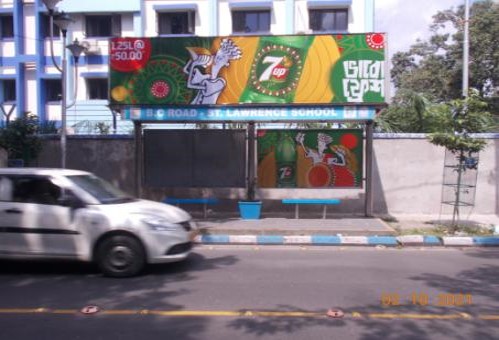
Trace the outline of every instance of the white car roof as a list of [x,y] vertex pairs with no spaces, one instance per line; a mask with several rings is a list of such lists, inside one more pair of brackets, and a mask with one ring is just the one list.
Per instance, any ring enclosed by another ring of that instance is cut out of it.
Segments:
[[91,173],[79,170],[70,169],[52,168],[32,168],[26,167],[24,168],[0,168],[0,174],[7,174],[30,175],[46,175],[59,176],[80,175],[87,175]]

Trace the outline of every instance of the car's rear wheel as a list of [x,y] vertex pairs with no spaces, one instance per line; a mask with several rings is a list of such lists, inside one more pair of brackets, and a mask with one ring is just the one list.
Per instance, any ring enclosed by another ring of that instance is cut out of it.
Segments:
[[144,249],[141,243],[133,237],[125,235],[115,235],[105,239],[98,245],[96,253],[96,261],[100,269],[106,276],[115,277],[127,277],[136,275],[144,269],[146,262],[146,257]]

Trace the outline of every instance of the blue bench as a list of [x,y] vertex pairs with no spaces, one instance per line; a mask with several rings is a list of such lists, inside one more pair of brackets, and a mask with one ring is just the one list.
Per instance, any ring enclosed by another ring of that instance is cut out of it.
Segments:
[[299,218],[299,205],[302,204],[322,204],[323,206],[323,220],[324,218],[325,220],[327,211],[326,212],[327,206],[328,205],[337,205],[341,203],[341,199],[283,199],[282,202],[284,204],[295,204],[295,219]]
[[219,203],[219,200],[215,198],[178,198],[168,197],[162,200],[163,203],[175,205],[179,206],[181,204],[202,204],[203,206],[203,215],[205,219],[207,216],[207,205],[215,205]]

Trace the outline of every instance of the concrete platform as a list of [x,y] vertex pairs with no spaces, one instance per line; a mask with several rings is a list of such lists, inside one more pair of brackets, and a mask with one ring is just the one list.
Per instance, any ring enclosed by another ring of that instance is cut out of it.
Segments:
[[198,226],[202,234],[252,235],[344,235],[357,236],[388,235],[396,235],[396,231],[380,218],[343,217],[328,219],[305,219],[283,218],[264,218],[256,220],[243,220],[239,218],[217,218],[198,220]]

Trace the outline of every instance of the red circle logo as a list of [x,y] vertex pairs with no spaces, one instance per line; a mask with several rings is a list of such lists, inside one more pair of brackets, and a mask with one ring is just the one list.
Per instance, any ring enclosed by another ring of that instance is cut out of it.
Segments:
[[158,80],[153,83],[151,87],[151,92],[154,97],[162,99],[163,98],[167,97],[170,92],[170,87],[168,83],[162,80]]
[[385,42],[385,38],[383,34],[379,33],[372,33],[374,34],[370,34],[366,35],[366,41],[370,48],[375,49],[375,50],[384,48]]

